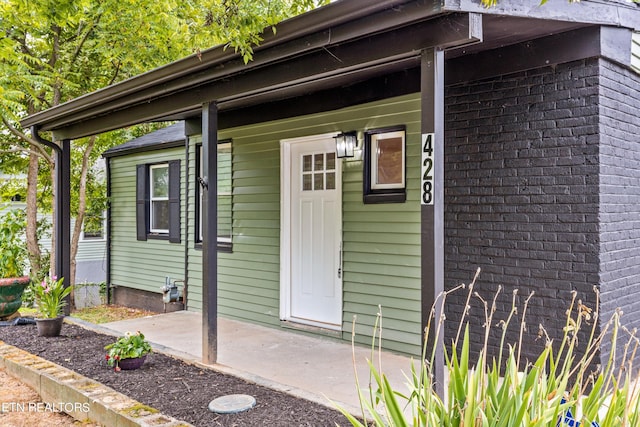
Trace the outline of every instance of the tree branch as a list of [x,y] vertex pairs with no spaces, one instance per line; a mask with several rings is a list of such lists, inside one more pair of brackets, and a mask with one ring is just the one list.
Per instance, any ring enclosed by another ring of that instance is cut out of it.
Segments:
[[22,132],[14,126],[2,115],[2,120],[3,124],[7,127],[12,134],[25,141],[35,148],[39,156],[45,158],[49,163],[53,163],[53,160],[50,154],[43,148],[41,144],[34,139]]
[[[26,55],[30,56],[32,58],[36,58],[36,57],[29,48],[26,41],[26,35],[23,34],[22,37],[18,38],[14,38],[14,39],[20,46],[21,52]],[[41,69],[41,67],[36,66],[37,61],[34,61],[34,63],[33,67],[37,69]]]
[[102,14],[99,14],[96,18],[94,22],[88,27],[79,43],[78,43],[70,61],[70,64],[74,64],[82,50],[83,47],[89,36],[100,21]]
[[116,80],[119,74],[121,64],[120,62],[114,63],[112,60],[112,63],[115,67],[115,69],[114,73],[111,78],[108,84],[109,85],[113,84]]
[[16,147],[18,148],[0,150],[0,154],[4,154],[19,153],[33,154],[41,158],[45,159],[45,158],[40,152],[28,149],[29,148],[20,147]]
[[53,24],[51,30],[52,38],[53,40],[51,48],[51,55],[49,59],[49,66],[52,70],[55,67],[58,57],[60,49],[60,38],[62,30],[60,26]]

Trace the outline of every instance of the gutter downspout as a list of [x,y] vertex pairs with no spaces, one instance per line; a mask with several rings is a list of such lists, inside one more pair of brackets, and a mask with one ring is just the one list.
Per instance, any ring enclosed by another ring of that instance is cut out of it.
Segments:
[[[34,124],[31,128],[32,136],[37,142],[53,149],[56,155],[55,162],[56,197],[54,201],[55,211],[55,222],[56,244],[54,249],[56,254],[55,272],[56,276],[66,278],[64,285],[68,288],[71,271],[70,246],[70,140],[64,139],[61,146],[51,141],[46,140],[39,135],[39,127]],[[70,315],[70,295],[65,298],[67,303],[64,309],[64,315]]]

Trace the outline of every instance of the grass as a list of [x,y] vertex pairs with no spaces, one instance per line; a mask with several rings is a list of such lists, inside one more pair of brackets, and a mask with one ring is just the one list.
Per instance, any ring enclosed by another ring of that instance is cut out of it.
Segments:
[[74,311],[71,315],[91,323],[98,324],[106,323],[115,321],[131,319],[149,316],[158,314],[150,311],[114,305],[101,305],[93,307],[89,307]]
[[[72,316],[94,324],[99,324],[122,320],[144,317],[153,315],[158,313],[144,310],[115,305],[98,305],[100,306],[89,307],[73,311],[71,314]],[[20,315],[27,317],[37,317],[37,309],[24,306],[20,308]]]
[[24,317],[36,317],[37,313],[37,309],[30,307],[26,307],[24,304],[19,310],[20,315]]

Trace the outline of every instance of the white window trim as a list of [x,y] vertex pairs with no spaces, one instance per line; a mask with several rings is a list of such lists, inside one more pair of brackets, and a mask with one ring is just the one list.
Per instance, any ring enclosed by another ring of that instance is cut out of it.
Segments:
[[160,164],[149,166],[149,222],[150,232],[154,233],[169,234],[169,228],[163,229],[159,229],[153,228],[154,220],[154,214],[153,203],[157,201],[169,201],[169,191],[167,185],[167,193],[166,197],[154,197],[153,188],[153,170],[163,168],[167,169],[167,175],[169,172],[169,163],[164,163]]
[[84,226],[81,228],[80,241],[94,242],[105,241],[106,241],[106,224],[107,226],[106,217],[106,211],[102,211],[102,237],[98,238],[94,237],[85,237]]

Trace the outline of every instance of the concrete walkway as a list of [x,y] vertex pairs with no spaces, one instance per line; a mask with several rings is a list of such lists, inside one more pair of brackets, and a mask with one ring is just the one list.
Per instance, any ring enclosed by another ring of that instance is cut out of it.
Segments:
[[[219,317],[218,322],[218,363],[214,368],[234,375],[332,407],[330,400],[338,403],[354,414],[360,414],[357,394],[351,345],[327,338],[310,337],[299,333],[264,327]],[[100,326],[117,333],[141,331],[157,349],[184,359],[196,362],[202,362],[202,322],[200,313],[180,311],[134,319],[108,323]],[[383,369],[394,388],[403,392],[407,391],[405,373],[410,373],[411,359],[387,352],[375,355],[374,362],[377,368],[381,361]],[[361,387],[368,387],[369,371],[366,360],[371,358],[371,349],[356,346],[355,362]]]

